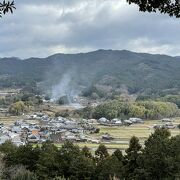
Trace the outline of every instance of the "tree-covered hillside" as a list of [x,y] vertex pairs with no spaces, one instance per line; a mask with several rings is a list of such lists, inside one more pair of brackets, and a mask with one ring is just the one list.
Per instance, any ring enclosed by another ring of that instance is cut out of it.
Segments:
[[180,57],[172,57],[164,55],[155,55],[140,53],[136,53],[124,50],[120,51],[106,50],[99,50],[94,52],[75,54],[58,54],[45,58],[33,58],[22,60],[15,58],[0,58],[0,87],[15,86],[22,86],[29,83],[36,82],[46,82],[46,85],[57,84],[64,74],[68,74],[68,75],[75,86],[82,85],[89,88],[95,85],[107,89],[119,90],[123,87],[126,87],[130,93],[135,93],[139,92],[147,94],[155,93],[161,91],[168,91],[170,90],[178,92],[180,88]]

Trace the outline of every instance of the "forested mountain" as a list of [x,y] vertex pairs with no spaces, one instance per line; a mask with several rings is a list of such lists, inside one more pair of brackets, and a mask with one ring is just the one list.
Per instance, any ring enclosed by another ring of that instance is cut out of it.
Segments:
[[112,50],[99,50],[87,53],[71,54],[57,54],[44,58],[31,58],[23,60],[16,58],[0,58],[0,87],[13,86],[22,86],[31,82],[48,82],[52,85],[58,83],[65,73],[75,85],[83,85],[84,87],[88,87],[92,85],[104,86],[113,89],[118,89],[125,86],[130,93],[144,92],[151,93],[156,91],[174,90],[178,92],[180,88],[180,57],[173,57],[165,55],[156,55],[141,53],[136,53],[124,50],[120,51]]

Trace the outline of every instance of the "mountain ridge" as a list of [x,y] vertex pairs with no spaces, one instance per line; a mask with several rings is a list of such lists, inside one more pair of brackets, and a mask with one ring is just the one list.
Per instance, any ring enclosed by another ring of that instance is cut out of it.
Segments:
[[[49,56],[45,58],[30,58],[22,60],[18,58],[0,58],[0,86],[4,87],[5,81],[9,81],[9,86],[23,86],[31,82],[45,82],[50,87],[54,84],[56,84],[63,78],[64,74],[70,76],[71,82],[77,86],[83,86],[88,87],[92,85],[98,85],[109,86],[114,90],[118,89],[122,86],[126,86],[129,92],[134,93],[141,92],[162,91],[168,89],[180,89],[180,58],[166,55],[139,53],[133,52],[126,50],[98,50],[93,52],[73,54],[64,54],[60,53]],[[6,75],[6,79],[2,78]]]

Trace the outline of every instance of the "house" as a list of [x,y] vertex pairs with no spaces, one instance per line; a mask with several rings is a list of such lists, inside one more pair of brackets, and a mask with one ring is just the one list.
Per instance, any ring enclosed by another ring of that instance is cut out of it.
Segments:
[[109,123],[109,120],[103,117],[99,119],[98,122],[101,123]]
[[28,130],[29,126],[27,123],[23,123],[20,125],[22,129],[25,128],[27,128]]
[[18,146],[22,145],[26,144],[25,143],[21,141],[21,139],[19,135],[17,135],[12,138],[11,139],[12,143],[13,143]]
[[28,136],[28,142],[31,143],[38,143],[40,141],[40,137],[41,136],[32,134]]
[[133,123],[143,123],[145,122],[141,119],[139,118],[129,118],[129,120]]
[[91,139],[89,140],[93,143],[99,144],[101,142],[99,140]]
[[76,139],[77,139],[75,135],[68,135],[67,137],[66,135],[66,140],[71,141],[76,141]]
[[32,129],[31,131],[32,135],[39,135],[39,130],[37,129]]
[[21,127],[19,126],[13,126],[11,130],[12,132],[19,133],[21,132]]
[[122,125],[122,121],[120,120],[118,121],[117,122],[116,120],[115,125],[120,126]]
[[50,135],[50,139],[55,143],[60,143],[62,140],[62,133],[53,133]]
[[114,138],[112,136],[111,137],[109,133],[105,133],[107,134],[102,135],[102,139],[105,140],[113,140]]
[[112,123],[118,126],[121,125],[122,125],[122,121],[120,119],[116,118],[115,118],[111,120]]
[[154,124],[153,127],[155,129],[161,128],[163,126],[161,125]]
[[2,144],[11,139],[10,138],[8,135],[1,135],[0,138],[0,144]]
[[172,119],[166,118],[165,118],[160,121],[164,122],[172,122]]
[[107,123],[105,122],[110,121],[103,117],[98,120],[98,121],[103,123]]
[[169,122],[164,125],[163,126],[164,128],[171,129],[175,129],[177,127],[174,125],[170,122]]
[[132,121],[130,120],[124,120],[123,124],[128,126],[132,124]]

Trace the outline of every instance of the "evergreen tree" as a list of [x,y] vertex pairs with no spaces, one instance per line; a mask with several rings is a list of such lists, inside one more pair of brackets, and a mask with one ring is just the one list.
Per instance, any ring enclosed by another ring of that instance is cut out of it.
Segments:
[[18,148],[16,154],[16,164],[20,164],[25,166],[28,169],[32,171],[36,170],[36,165],[38,161],[40,153],[40,148],[36,147],[37,148],[33,148],[32,145],[28,144],[27,145],[23,145]]
[[169,151],[171,147],[169,145],[169,141],[170,133],[168,130],[164,129],[156,129],[154,133],[150,135],[150,136],[146,142],[145,140],[145,147],[143,153],[143,160],[146,173],[148,178],[157,179],[157,180],[169,178],[170,176]]
[[61,172],[62,170],[62,174],[63,174],[65,178],[67,178],[71,176],[70,167],[73,160],[77,158],[81,155],[81,152],[78,146],[75,146],[72,142],[66,141],[58,152],[58,165],[60,169]]
[[82,154],[81,156],[77,156],[79,157],[73,159],[71,163],[70,170],[71,174],[70,176],[70,180],[88,180],[93,179],[93,177],[95,170],[95,164],[93,160],[83,156]]
[[97,162],[98,162],[108,157],[109,155],[108,151],[105,145],[101,144],[100,144],[98,148],[95,152]]
[[120,180],[123,176],[123,165],[121,161],[119,161],[119,159],[115,156],[109,156],[103,159],[98,163],[96,168],[95,179],[102,180],[108,180],[114,177],[120,178]]
[[88,147],[86,146],[85,145],[82,149],[82,154],[86,157],[92,159],[93,156],[92,155]]
[[38,162],[37,163],[37,174],[39,178],[40,179],[44,180],[48,180],[57,176],[59,172],[57,158],[57,154],[58,150],[56,146],[49,142],[44,142],[42,146],[41,151]]
[[133,136],[130,140],[129,144],[129,148],[126,150],[126,154],[127,154],[125,157],[125,167],[124,165],[125,177],[128,179],[134,179],[136,176],[136,171],[139,167],[138,161],[140,157],[140,154],[142,150],[142,146],[140,145],[139,140],[137,137]]

